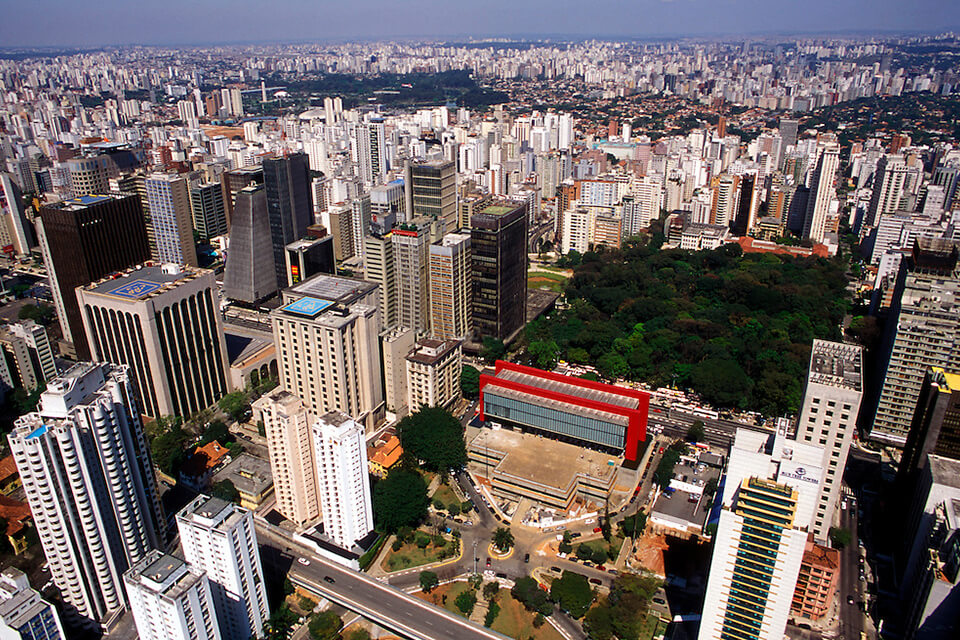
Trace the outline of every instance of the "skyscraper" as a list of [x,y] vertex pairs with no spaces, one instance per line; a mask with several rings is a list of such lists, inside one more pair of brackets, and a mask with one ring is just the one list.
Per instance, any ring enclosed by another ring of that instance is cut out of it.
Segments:
[[0,637],[16,640],[67,640],[57,610],[48,602],[42,599],[39,593],[31,588],[27,576],[16,567],[9,567],[0,572]]
[[270,222],[267,206],[266,191],[260,184],[242,188],[236,198],[224,272],[223,289],[224,296],[233,300],[254,304],[272,296],[278,289],[270,231]]
[[387,172],[387,153],[385,137],[385,127],[382,119],[377,119],[369,122],[357,125],[355,130],[357,155],[360,171],[360,177],[367,186],[380,184]]
[[818,158],[811,177],[810,186],[810,192],[805,215],[802,236],[816,243],[822,243],[825,235],[826,220],[831,200],[835,197],[834,181],[839,162],[840,145],[836,142],[826,142],[818,151]]
[[915,411],[898,470],[898,483],[906,482],[911,483],[925,462],[927,455],[931,454],[955,460],[960,460],[960,373],[947,371],[940,367],[931,367],[925,374],[919,393]]
[[212,597],[210,583],[206,574],[191,567],[182,560],[154,549],[126,572],[123,577],[132,613],[140,640],[221,640],[218,621]]
[[317,465],[324,526],[324,533],[342,548],[349,549],[358,541],[364,539],[373,529],[373,521],[369,480],[367,470],[367,457],[363,426],[357,423],[347,415],[339,411],[322,414],[313,425],[314,447],[317,459]]
[[882,216],[900,210],[900,201],[903,194],[907,172],[907,168],[903,156],[895,155],[888,155],[881,157],[874,172],[873,187],[864,223],[868,226],[873,227],[878,225]]
[[439,340],[459,340],[465,338],[472,330],[472,311],[471,306],[472,284],[472,268],[470,246],[471,238],[469,234],[450,233],[444,236],[440,244],[430,245],[430,269],[429,273],[431,330],[433,337]]
[[279,290],[286,286],[284,251],[286,245],[305,236],[307,227],[313,223],[308,156],[304,153],[294,153],[287,155],[264,159],[263,170],[275,270],[276,285]]
[[457,172],[455,161],[422,163],[410,162],[405,166],[405,176],[404,185],[406,192],[406,219],[421,217],[442,221],[441,233],[451,232],[459,228],[456,185]]
[[910,428],[925,373],[931,367],[941,367],[949,371],[960,371],[960,273],[957,268],[958,250],[955,243],[941,238],[917,237],[911,253],[902,260],[895,287],[880,362],[885,362],[885,370],[870,437],[897,446],[904,446]]
[[145,266],[128,270],[117,277],[107,278],[78,289],[77,296],[81,304],[86,335],[95,359],[129,365],[131,375],[136,381],[136,395],[141,411],[150,416],[189,416],[212,405],[230,390],[224,333],[218,306],[215,276],[210,270],[166,264],[162,266]]
[[78,287],[148,260],[151,256],[139,197],[130,193],[98,196],[87,196],[48,205],[41,208],[38,224],[38,233],[55,306],[65,340],[73,343],[78,360],[86,360],[91,357],[85,336],[83,322],[75,292]]
[[68,607],[65,614],[70,622],[90,628],[121,610],[126,601],[121,580],[122,573],[162,543],[165,530],[152,465],[135,394],[135,386],[125,365],[80,363],[49,384],[41,398],[39,411],[18,418],[9,440],[52,577]]
[[253,403],[254,414],[263,422],[270,458],[277,509],[279,513],[299,527],[303,527],[317,519],[320,514],[316,474],[317,470],[312,443],[311,418],[306,407],[298,397],[279,386]]
[[847,456],[855,433],[863,389],[862,385],[863,369],[862,365],[863,351],[859,346],[814,339],[806,384],[797,426],[797,440],[822,449],[820,465],[825,471],[823,483],[819,493],[812,531],[818,542],[825,544],[836,512]]
[[383,328],[390,329],[398,325],[399,318],[397,284],[394,246],[390,231],[382,234],[373,229],[364,237],[365,251],[365,279],[378,285],[380,299],[379,304]]
[[193,226],[202,241],[207,241],[211,238],[226,234],[228,229],[224,202],[222,185],[217,183],[203,183],[191,187],[190,192]]
[[406,373],[407,405],[412,412],[424,407],[449,407],[461,397],[460,384],[462,365],[462,356],[461,341],[457,339],[445,340],[423,339],[416,344],[406,357]]
[[17,256],[29,255],[30,251],[37,243],[33,227],[27,218],[23,207],[21,191],[13,181],[10,174],[0,171],[0,239],[5,239],[1,248],[4,252],[10,251]]
[[478,338],[489,337],[505,340],[524,325],[526,320],[527,274],[527,218],[526,205],[508,201],[496,201],[474,215],[471,221],[471,265],[473,329]]
[[779,129],[780,137],[782,138],[784,150],[789,146],[796,146],[798,139],[799,120],[795,119],[781,118],[779,122]]
[[56,364],[45,328],[29,319],[21,322],[0,327],[0,384],[0,389],[21,387],[32,391],[57,376]]
[[424,218],[418,218],[405,225],[395,228],[390,235],[393,246],[393,255],[397,288],[398,323],[419,333],[429,332],[430,320],[429,250],[431,238],[431,222]]
[[269,615],[265,586],[252,515],[249,511],[219,498],[199,495],[175,515],[185,559],[193,567],[206,573],[209,579],[221,637],[225,640],[248,640],[252,637],[261,637]]
[[193,231],[190,195],[186,179],[177,175],[155,173],[146,179],[145,184],[156,246],[156,258],[162,262],[193,266],[198,266]]
[[264,177],[262,166],[244,167],[224,172],[221,176],[221,183],[228,230],[229,231],[232,225],[234,208],[238,193],[245,187],[253,185],[263,185]]

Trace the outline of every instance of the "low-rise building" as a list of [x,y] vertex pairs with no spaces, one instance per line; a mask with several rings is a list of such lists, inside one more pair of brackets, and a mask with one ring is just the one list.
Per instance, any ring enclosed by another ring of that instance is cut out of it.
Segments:
[[220,445],[216,440],[203,446],[196,447],[193,454],[186,462],[180,470],[180,481],[188,487],[196,491],[203,491],[210,486],[210,481],[218,468],[229,460],[229,450],[224,446]]
[[399,463],[403,452],[399,438],[395,435],[391,435],[384,440],[380,440],[372,447],[368,447],[368,465],[369,473],[374,476],[380,478],[385,478],[389,471]]
[[667,489],[658,496],[648,519],[653,533],[668,533],[673,536],[685,539],[703,535],[722,470],[722,458],[718,455],[698,450],[692,455],[684,455],[674,468],[674,475]]
[[806,544],[791,608],[793,614],[814,620],[820,619],[829,612],[837,587],[837,573],[841,556],[838,550],[819,545],[814,542],[811,535]]
[[214,485],[223,481],[230,481],[237,490],[241,507],[254,511],[264,503],[274,492],[274,486],[269,462],[243,452],[215,474],[212,481]]
[[460,379],[462,367],[461,340],[443,340],[423,339],[417,343],[412,351],[406,356],[407,394],[407,405],[412,412],[422,407],[450,407],[460,396]]
[[12,455],[8,455],[0,460],[0,492],[4,495],[10,495],[23,485],[16,464],[14,457]]

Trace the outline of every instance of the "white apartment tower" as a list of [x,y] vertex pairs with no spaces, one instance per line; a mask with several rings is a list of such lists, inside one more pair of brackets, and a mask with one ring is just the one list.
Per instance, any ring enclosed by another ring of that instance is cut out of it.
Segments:
[[154,549],[123,575],[130,606],[140,640],[221,640],[209,579],[206,574],[188,565],[183,560]]
[[247,640],[261,637],[269,617],[267,600],[252,514],[247,510],[218,498],[200,495],[188,504],[177,514],[176,519],[185,559],[193,567],[206,573],[209,579],[221,637],[225,640]]
[[59,614],[52,604],[42,599],[37,591],[31,588],[27,576],[16,567],[9,567],[0,572],[0,638],[14,640],[65,640],[66,636],[61,623]]
[[162,543],[165,527],[156,490],[155,478],[132,381],[127,367],[108,364],[79,363],[51,382],[41,397],[39,411],[18,418],[8,438],[53,579],[70,608],[73,623],[92,629],[124,608],[126,602],[121,581],[122,573]]
[[827,214],[835,194],[834,187],[834,181],[839,162],[840,145],[835,142],[827,142],[818,154],[818,159],[815,167],[812,171],[809,196],[804,222],[802,237],[810,239],[816,243],[822,243],[824,239]]
[[299,398],[279,386],[253,403],[253,411],[263,423],[269,451],[277,508],[280,513],[299,527],[303,527],[317,519],[320,514],[316,475],[316,464],[312,445],[311,422],[307,409]]
[[824,477],[817,502],[812,531],[818,543],[826,544],[839,499],[842,479],[847,457],[855,432],[862,395],[862,367],[863,349],[857,346],[814,339],[807,379],[797,427],[797,441],[820,448],[822,452],[820,465],[824,470]]
[[901,198],[904,192],[905,184],[908,173],[908,168],[902,155],[883,156],[878,162],[873,179],[873,187],[865,221],[866,225],[873,227],[879,224],[882,216],[899,210]]
[[367,458],[363,427],[343,412],[329,412],[318,419],[313,426],[313,432],[324,524],[324,533],[341,548],[349,549],[373,530],[373,521],[369,480],[367,470]]

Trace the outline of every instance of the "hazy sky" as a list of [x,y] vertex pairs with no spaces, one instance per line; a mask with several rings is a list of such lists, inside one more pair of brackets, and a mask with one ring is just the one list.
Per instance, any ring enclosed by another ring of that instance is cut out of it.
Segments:
[[255,0],[0,0],[0,46],[96,45],[133,43],[160,44],[410,37],[484,36],[557,34],[594,36],[726,35],[839,31],[937,31],[960,27],[960,0]]

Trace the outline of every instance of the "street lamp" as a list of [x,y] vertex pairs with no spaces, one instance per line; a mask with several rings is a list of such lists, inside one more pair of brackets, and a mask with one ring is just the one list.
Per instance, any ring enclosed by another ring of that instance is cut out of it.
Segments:
[[473,552],[474,558],[474,574],[475,576],[478,572],[477,567],[478,558],[476,548],[477,550],[477,540],[474,540],[473,544],[474,550],[474,554]]

